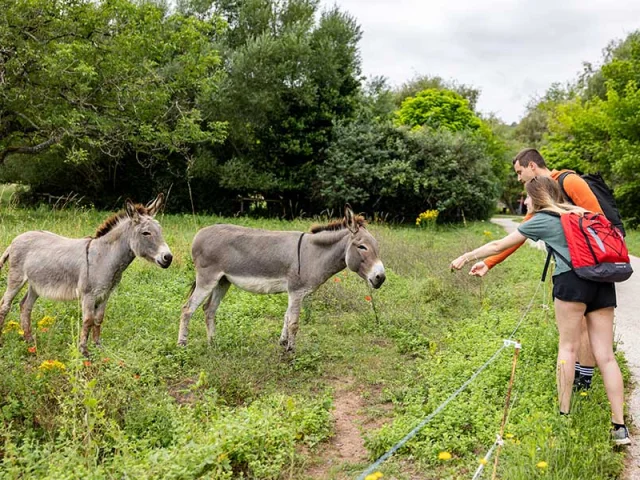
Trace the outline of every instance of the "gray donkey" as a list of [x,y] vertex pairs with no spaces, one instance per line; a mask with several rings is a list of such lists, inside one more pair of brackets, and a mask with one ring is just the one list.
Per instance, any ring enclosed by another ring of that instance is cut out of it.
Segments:
[[197,232],[192,245],[192,255],[196,270],[196,280],[188,300],[182,309],[178,345],[186,345],[190,318],[201,303],[206,300],[203,308],[205,313],[208,341],[212,340],[215,333],[215,318],[216,310],[231,284],[250,292],[264,294],[288,292],[289,300],[279,343],[289,351],[294,351],[302,300],[331,277],[347,267],[366,280],[371,287],[378,289],[385,280],[384,266],[379,258],[377,241],[366,229],[364,219],[345,208],[345,219],[322,226],[313,227],[309,234],[291,231],[270,231],[223,224],[207,227]]
[[20,318],[25,340],[29,342],[33,340],[31,332],[31,314],[34,304],[39,296],[55,300],[66,300],[81,299],[83,320],[79,349],[84,355],[88,355],[87,342],[90,328],[96,345],[100,345],[100,331],[107,301],[111,293],[120,281],[123,272],[137,256],[156,263],[163,268],[169,267],[173,257],[163,237],[159,223],[153,218],[162,206],[164,198],[163,194],[159,194],[156,199],[145,206],[126,201],[125,210],[111,216],[98,228],[94,236],[78,239],[66,238],[47,231],[29,231],[16,237],[0,258],[0,269],[9,258],[10,264],[6,291],[0,305],[0,331],[14,298],[27,281],[28,291],[20,303]]

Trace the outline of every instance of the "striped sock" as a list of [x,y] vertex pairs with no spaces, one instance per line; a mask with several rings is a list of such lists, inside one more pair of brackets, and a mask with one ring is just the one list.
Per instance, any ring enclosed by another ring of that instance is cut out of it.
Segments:
[[580,380],[581,372],[581,367],[579,362],[575,362],[575,368],[574,385],[578,385]]

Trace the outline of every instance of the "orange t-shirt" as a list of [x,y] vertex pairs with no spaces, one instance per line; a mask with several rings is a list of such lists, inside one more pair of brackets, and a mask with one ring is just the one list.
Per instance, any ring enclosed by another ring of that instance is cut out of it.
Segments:
[[[595,213],[604,213],[601,208],[597,199],[584,179],[576,174],[570,174],[564,177],[563,185],[565,193],[575,205]],[[489,257],[484,260],[489,269],[502,262],[522,245],[525,241],[496,255]],[[551,170],[551,178],[557,181],[559,176],[563,173],[570,170]],[[524,217],[523,222],[529,220],[533,215],[529,213]]]

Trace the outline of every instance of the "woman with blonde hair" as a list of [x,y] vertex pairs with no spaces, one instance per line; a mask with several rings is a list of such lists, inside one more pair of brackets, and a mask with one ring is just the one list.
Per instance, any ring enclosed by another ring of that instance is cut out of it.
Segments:
[[560,256],[571,261],[568,247],[559,215],[570,213],[584,215],[585,209],[566,203],[557,182],[548,177],[535,177],[525,184],[525,188],[529,196],[534,216],[528,221],[520,225],[516,231],[501,239],[490,242],[453,260],[450,267],[460,270],[467,262],[497,254],[529,238],[535,241],[542,240],[550,247],[555,258],[556,268],[553,275],[553,292],[555,313],[559,336],[559,346],[557,366],[557,382],[560,413],[564,415],[569,413],[574,375],[574,364],[580,343],[581,321],[585,315],[592,348],[597,364],[600,369],[607,395],[611,405],[613,426],[612,435],[614,443],[621,445],[630,445],[629,433],[624,423],[623,410],[624,393],[622,376],[613,351],[613,320],[616,303],[615,285],[611,283],[596,282],[579,278]]

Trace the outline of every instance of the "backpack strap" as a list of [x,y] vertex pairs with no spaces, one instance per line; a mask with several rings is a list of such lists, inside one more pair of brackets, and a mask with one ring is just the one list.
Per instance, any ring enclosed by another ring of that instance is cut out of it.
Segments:
[[572,200],[566,192],[565,188],[564,187],[564,181],[567,176],[572,174],[576,175],[578,174],[574,171],[570,170],[566,170],[558,176],[557,180],[564,196],[571,204],[574,204],[573,200]]
[[571,270],[573,270],[573,266],[571,262],[562,255],[556,250],[552,248],[549,244],[545,243],[546,247],[547,247],[548,253],[542,275],[541,282],[545,282],[548,269],[552,253],[554,253],[556,257],[560,258],[565,264],[569,266]]
[[549,248],[547,244],[547,246],[548,252],[545,263],[541,279],[542,284],[543,283],[545,282],[552,254],[551,250]]
[[[552,254],[553,253],[559,258],[573,270],[573,267],[570,261],[568,260],[556,250],[552,248],[549,244],[545,242],[548,253],[545,263],[541,279],[542,282],[545,282]],[[562,216],[558,213],[546,211],[540,211],[535,213],[544,214],[559,218]],[[566,172],[566,174],[573,173],[575,172]]]

